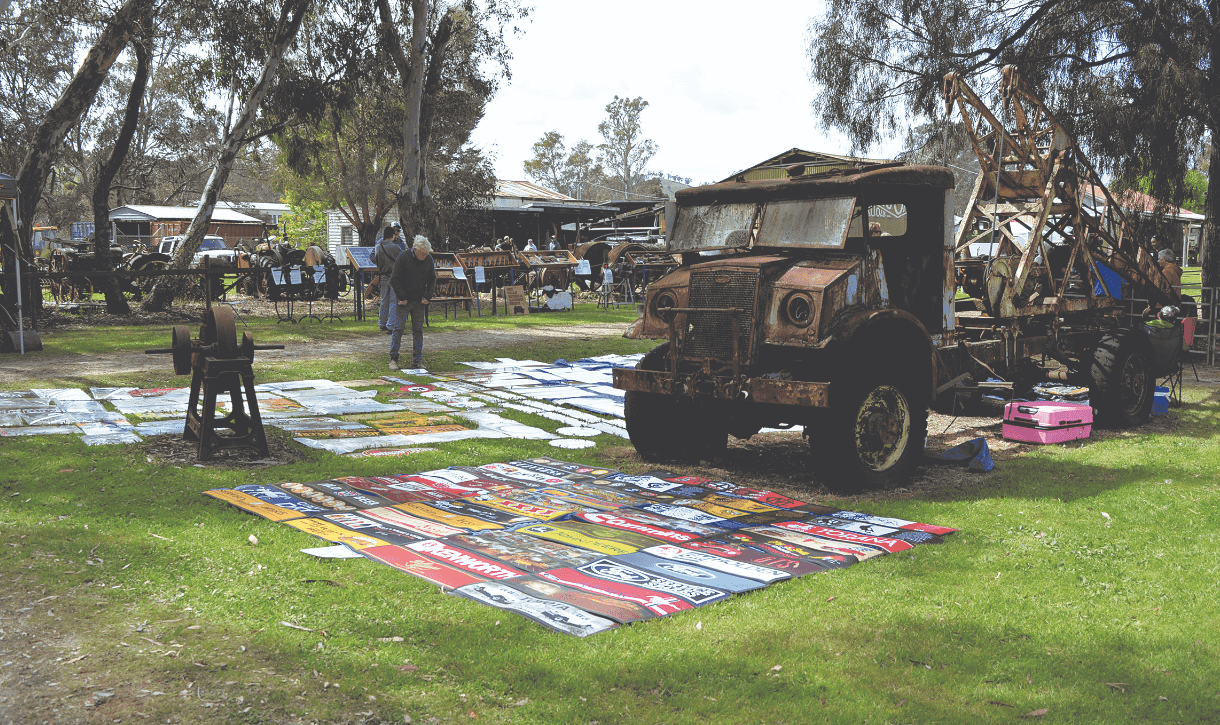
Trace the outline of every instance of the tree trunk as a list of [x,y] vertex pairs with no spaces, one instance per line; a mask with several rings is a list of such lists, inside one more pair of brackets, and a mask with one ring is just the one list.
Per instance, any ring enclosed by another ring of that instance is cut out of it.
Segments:
[[[172,268],[183,269],[188,268],[206,233],[220,193],[227,181],[238,152],[245,141],[247,132],[254,121],[259,106],[270,87],[287,46],[293,42],[312,0],[287,0],[277,25],[277,30],[260,78],[246,101],[236,122],[226,135],[221,152],[201,198],[196,215],[192,220],[171,262]],[[153,289],[142,305],[143,311],[159,311],[168,306],[184,287],[182,278],[165,277]]]
[[[35,212],[47,179],[52,170],[55,154],[67,134],[91,104],[114,62],[127,44],[141,17],[151,11],[152,0],[127,0],[100,34],[71,81],[47,114],[36,133],[18,174],[16,184],[20,201],[17,251],[25,264],[33,268],[32,229]],[[41,295],[36,284],[30,283],[23,292],[23,298],[32,310],[41,308]],[[12,254],[7,248],[2,251],[5,269],[12,269]]]
[[421,184],[422,157],[420,125],[425,77],[424,49],[427,33],[428,1],[424,0],[412,0],[412,30],[408,73],[403,76],[405,110],[403,118],[403,176],[398,195],[400,206],[406,201],[410,207],[419,201]]
[[[112,243],[108,216],[111,185],[129,151],[139,118],[139,114],[149,75],[150,55],[146,43],[151,34],[151,15],[146,15],[142,24],[145,32],[134,44],[137,61],[137,65],[125,111],[123,122],[111,154],[99,168],[98,178],[92,196],[95,236],[95,268],[102,272],[114,269],[114,261],[111,257],[110,248]],[[108,313],[113,314],[130,315],[130,308],[114,277],[104,279],[104,289]]]
[[[1208,170],[1208,187],[1204,203],[1203,213],[1205,217],[1201,226],[1199,244],[1199,259],[1201,267],[1202,287],[1220,286],[1220,249],[1214,245],[1220,238],[1217,229],[1217,216],[1220,212],[1220,164],[1213,153]],[[1217,137],[1217,129],[1212,129],[1213,140]]]

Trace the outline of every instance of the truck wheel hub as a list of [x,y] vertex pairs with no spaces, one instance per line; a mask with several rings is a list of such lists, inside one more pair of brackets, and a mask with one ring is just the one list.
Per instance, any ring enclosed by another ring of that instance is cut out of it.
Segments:
[[890,468],[900,460],[908,445],[912,421],[911,413],[906,398],[899,389],[892,386],[884,385],[873,389],[862,401],[856,417],[855,441],[857,452],[862,463],[873,470],[881,471]]

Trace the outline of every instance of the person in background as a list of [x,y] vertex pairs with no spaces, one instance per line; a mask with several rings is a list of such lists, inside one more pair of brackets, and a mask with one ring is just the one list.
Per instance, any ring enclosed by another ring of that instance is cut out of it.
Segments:
[[406,319],[410,315],[412,328],[412,368],[423,367],[422,353],[423,349],[423,327],[429,302],[434,294],[436,279],[435,263],[431,255],[432,248],[428,239],[422,235],[415,235],[411,252],[400,254],[395,263],[390,282],[397,299],[394,318],[391,324],[390,370],[398,370],[399,349]]
[[389,283],[396,259],[404,249],[398,241],[398,230],[391,226],[386,226],[381,237],[375,245],[373,259],[378,268],[380,297],[379,312],[379,329],[387,334],[391,332],[388,325],[396,301],[394,292]]
[[1181,284],[1182,270],[1181,266],[1176,263],[1174,252],[1169,249],[1162,249],[1158,254],[1158,260],[1162,273],[1174,288],[1180,292]]
[[533,238],[527,240],[527,243],[523,251],[537,251],[537,247],[535,244]]
[[553,251],[558,248],[558,244],[557,240],[556,235],[551,235],[548,245],[548,250]]

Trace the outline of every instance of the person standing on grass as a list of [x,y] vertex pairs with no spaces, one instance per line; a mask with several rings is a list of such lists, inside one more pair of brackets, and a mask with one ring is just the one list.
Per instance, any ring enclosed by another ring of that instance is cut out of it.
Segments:
[[398,255],[389,282],[397,299],[394,318],[391,324],[390,370],[398,370],[399,349],[406,318],[410,316],[412,328],[412,368],[422,368],[423,328],[428,305],[435,292],[436,276],[431,244],[424,235],[415,235],[411,252]]
[[396,303],[394,292],[389,282],[396,260],[404,248],[398,241],[399,230],[392,226],[386,226],[382,237],[375,245],[373,259],[378,268],[380,297],[379,312],[379,329],[387,334],[391,332],[388,325],[389,320]]

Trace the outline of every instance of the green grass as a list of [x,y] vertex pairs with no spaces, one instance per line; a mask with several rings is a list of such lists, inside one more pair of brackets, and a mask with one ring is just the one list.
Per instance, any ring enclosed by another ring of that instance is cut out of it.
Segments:
[[[475,440],[400,459],[346,459],[314,451],[295,464],[253,472],[148,462],[140,446],[92,448],[68,438],[0,439],[0,577],[31,607],[29,624],[74,632],[84,658],[57,676],[81,698],[105,685],[118,688],[104,717],[155,721],[261,723],[302,719],[329,722],[467,721],[548,723],[1011,722],[1045,707],[1041,722],[1213,722],[1220,718],[1220,611],[1214,592],[1220,577],[1216,389],[1187,388],[1187,407],[1174,410],[1169,433],[1132,432],[1043,449],[1000,464],[992,476],[932,495],[821,502],[960,528],[941,546],[925,546],[842,570],[787,582],[712,606],[581,640],[558,635],[512,615],[446,595],[417,579],[363,560],[323,561],[298,553],[318,540],[199,495],[208,488],[408,471],[556,453],[544,442]],[[607,444],[563,457],[597,463],[621,460],[621,448]],[[334,379],[330,360],[295,372]],[[169,694],[136,699],[141,688]],[[524,419],[551,431],[553,421]]]

